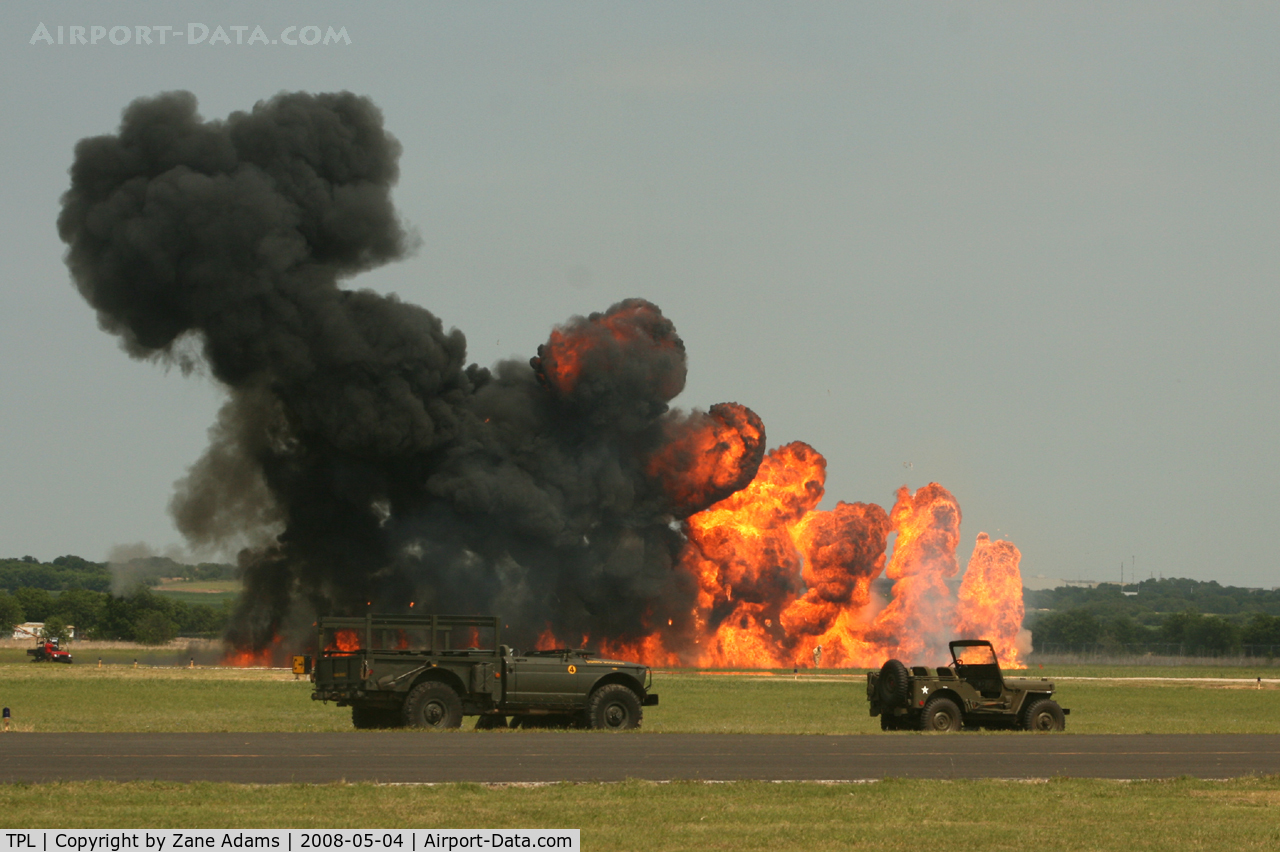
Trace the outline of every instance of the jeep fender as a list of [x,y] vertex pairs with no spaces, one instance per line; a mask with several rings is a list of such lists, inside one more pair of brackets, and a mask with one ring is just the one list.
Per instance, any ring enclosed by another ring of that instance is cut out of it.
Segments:
[[1021,699],[1012,709],[1016,717],[1020,718],[1022,711],[1031,705],[1036,700],[1052,698],[1052,693],[1048,692],[1032,692],[1028,691],[1023,693]]
[[[931,689],[923,698],[923,704],[927,704],[930,699],[940,696],[950,699],[960,710],[962,715],[969,711],[968,703],[957,692],[952,689],[946,687]],[[913,713],[919,713],[923,708],[921,700],[913,698],[911,709]]]

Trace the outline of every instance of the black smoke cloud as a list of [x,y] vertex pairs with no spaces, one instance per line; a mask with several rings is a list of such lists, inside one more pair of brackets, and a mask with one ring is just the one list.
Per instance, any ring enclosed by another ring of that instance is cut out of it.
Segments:
[[[693,579],[674,567],[684,540],[672,518],[699,507],[676,506],[645,465],[707,418],[669,410],[668,403],[684,386],[684,345],[656,306],[635,298],[557,329],[532,363],[505,361],[489,369],[466,364],[465,337],[423,308],[339,282],[404,255],[407,239],[390,199],[401,150],[372,101],[349,94],[281,94],[221,121],[204,121],[190,92],[137,100],[125,109],[119,132],[79,142],[58,225],[75,285],[131,356],[190,362],[197,357],[229,392],[206,451],[177,486],[172,508],[180,530],[197,546],[248,541],[239,558],[246,585],[229,638],[238,647],[262,648],[277,635],[304,635],[315,613],[401,610],[499,613],[515,642],[526,643],[550,624],[558,635],[627,640],[671,619],[670,644],[677,647],[696,595]],[[749,482],[762,453],[762,434],[745,460],[737,478]]]

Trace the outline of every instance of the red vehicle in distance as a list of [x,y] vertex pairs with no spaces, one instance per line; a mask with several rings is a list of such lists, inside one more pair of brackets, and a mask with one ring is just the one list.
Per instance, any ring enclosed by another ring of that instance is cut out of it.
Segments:
[[45,640],[35,648],[27,650],[27,654],[33,657],[32,662],[58,662],[70,664],[74,661],[70,652],[60,649],[58,638],[53,638]]

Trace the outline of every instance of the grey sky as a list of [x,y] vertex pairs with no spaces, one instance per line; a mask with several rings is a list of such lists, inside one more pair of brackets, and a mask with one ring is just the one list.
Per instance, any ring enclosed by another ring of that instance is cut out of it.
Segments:
[[[1277,450],[1279,337],[1280,9],[1255,3],[1116,4],[382,3],[375,14],[352,3],[171,3],[9,3],[0,8],[3,195],[0,244],[6,275],[0,294],[0,556],[104,556],[115,543],[180,544],[166,509],[174,483],[202,450],[221,394],[211,381],[127,358],[71,286],[54,224],[76,140],[113,130],[131,98],[177,88],[194,91],[206,118],[222,117],[282,90],[350,90],[374,98],[404,149],[396,204],[422,241],[414,257],[353,281],[423,305],[467,334],[472,361],[531,356],[555,323],[637,295],[658,303],[687,343],[690,371],[681,407],[740,401],[761,414],[772,446],[804,439],[828,457],[828,499],[892,504],[895,487],[938,481],[956,494],[963,512],[961,564],[980,530],[1019,546],[1025,575],[1116,580],[1133,559],[1138,572],[1268,587],[1280,584],[1273,544],[1280,462]],[[272,39],[289,25],[346,28],[351,45],[84,45],[29,44],[39,26],[223,25],[259,26]]]

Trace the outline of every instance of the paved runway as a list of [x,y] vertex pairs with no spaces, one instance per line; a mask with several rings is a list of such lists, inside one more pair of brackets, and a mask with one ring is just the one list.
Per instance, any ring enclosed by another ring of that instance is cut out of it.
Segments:
[[102,779],[127,780],[221,781],[246,783],[327,782],[336,780],[408,783],[441,782],[516,782],[652,780],[858,780],[891,777],[936,778],[1041,778],[1057,776],[1116,778],[1159,778],[1185,775],[1208,778],[1280,773],[1280,735],[869,735],[859,736],[628,734],[597,732],[385,732],[250,734],[185,734],[0,733],[0,782]]

